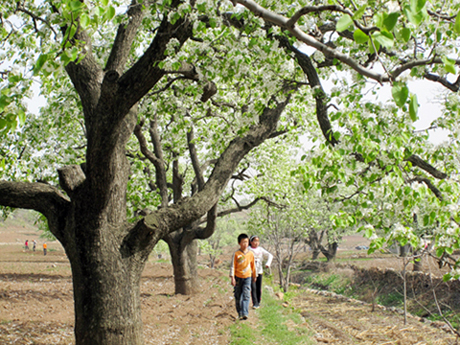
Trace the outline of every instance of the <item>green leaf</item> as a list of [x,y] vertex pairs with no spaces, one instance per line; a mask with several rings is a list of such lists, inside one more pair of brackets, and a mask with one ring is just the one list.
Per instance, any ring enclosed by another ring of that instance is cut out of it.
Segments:
[[392,31],[396,24],[399,16],[400,14],[397,12],[393,12],[386,16],[386,17],[383,22],[384,25],[388,31]]
[[418,118],[417,114],[418,112],[418,106],[417,97],[414,93],[410,98],[409,108],[409,112],[411,120],[415,122]]
[[454,26],[454,31],[459,34],[460,34],[460,10],[458,14],[457,14]]
[[424,8],[426,4],[426,0],[410,0],[410,6],[411,10],[412,10],[416,13],[420,12]]
[[47,54],[41,54],[37,60],[37,61],[34,67],[33,71],[34,75],[37,75],[39,73],[43,66],[45,64],[49,57]]
[[115,8],[113,6],[109,6],[106,12],[104,18],[108,21],[112,20],[116,13]]
[[353,15],[353,19],[355,19],[356,20],[361,18],[365,12],[367,6],[365,5],[363,6],[361,6]]
[[442,62],[443,60],[445,70],[449,73],[456,74],[455,63],[455,61],[451,59],[447,58],[449,57],[444,56],[443,58],[442,56]]
[[371,228],[366,228],[365,232],[365,236],[368,238],[370,238],[373,234],[373,232]]
[[362,31],[363,30],[357,29],[354,32],[353,36],[356,43],[361,44],[365,43],[369,40],[369,36]]
[[353,23],[353,19],[347,14],[345,14],[339,19],[336,25],[336,30],[340,32],[345,30],[349,28]]
[[[378,52],[380,48],[380,43],[374,40],[374,41],[371,42],[370,39],[368,43],[369,47],[369,51],[371,54],[375,53],[375,50],[376,49]],[[374,45],[375,47],[375,48],[374,50]],[[373,44],[371,43],[373,42]]]
[[430,222],[430,219],[428,215],[425,215],[423,218],[423,224],[424,226],[428,226]]
[[417,26],[424,20],[427,15],[426,11],[423,7],[423,10],[416,10],[418,9],[412,7],[412,2],[418,0],[412,0],[411,2],[411,6],[406,6],[404,10],[404,12],[406,16],[409,21],[410,22],[416,26]]
[[386,31],[382,31],[380,32],[376,32],[373,34],[372,35],[373,39],[377,42],[382,46],[389,48],[393,47],[394,43],[393,35],[390,33]]
[[9,97],[5,95],[1,95],[0,100],[0,111],[1,111],[11,103],[11,98],[9,98]]
[[444,248],[442,247],[438,247],[436,250],[436,256],[440,257],[442,256],[444,252]]
[[82,11],[85,6],[85,4],[83,2],[79,1],[71,1],[69,4],[72,12],[78,12]]
[[383,25],[384,20],[384,16],[385,16],[383,12],[378,12],[374,17],[374,22],[377,27],[381,29],[384,27],[384,23]]
[[452,277],[453,276],[449,273],[446,273],[443,277],[443,281],[446,282],[450,281]]
[[80,17],[80,24],[83,29],[86,29],[89,25],[91,21],[89,17],[86,13],[82,13]]
[[408,28],[402,28],[401,30],[397,30],[395,34],[396,34],[396,38],[401,41],[402,40],[407,43],[410,39],[411,35],[411,30]]
[[23,126],[26,120],[26,116],[24,111],[21,109],[19,109],[18,112],[18,117],[19,123],[22,127]]
[[172,68],[174,71],[178,71],[181,67],[181,62],[177,61],[176,60],[173,64],[172,62]]
[[109,0],[102,0],[102,4],[103,6],[107,6],[109,2]]
[[392,89],[392,95],[394,100],[398,107],[402,108],[405,104],[409,94],[409,90],[406,85],[405,83],[395,83],[395,84]]

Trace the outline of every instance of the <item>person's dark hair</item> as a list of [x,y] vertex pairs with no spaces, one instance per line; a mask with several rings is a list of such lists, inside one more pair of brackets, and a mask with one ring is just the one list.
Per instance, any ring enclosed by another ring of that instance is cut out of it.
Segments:
[[244,234],[240,234],[238,237],[238,243],[242,242],[240,241],[242,240],[250,237],[248,235],[243,233]]
[[259,236],[255,235],[252,235],[249,240],[250,244],[251,243],[256,239],[259,239]]

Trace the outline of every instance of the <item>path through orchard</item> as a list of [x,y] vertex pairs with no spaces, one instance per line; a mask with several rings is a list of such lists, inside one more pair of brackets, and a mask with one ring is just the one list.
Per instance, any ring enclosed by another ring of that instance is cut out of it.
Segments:
[[[68,261],[59,245],[50,243],[47,257],[39,249],[35,252],[23,250],[21,241],[6,242],[0,238],[0,325],[0,344],[73,345],[73,299],[70,268]],[[214,270],[203,268],[199,270],[202,291],[193,296],[174,295],[174,283],[171,264],[152,260],[147,265],[142,277],[141,284],[145,344],[211,344],[224,345],[230,342],[230,326],[236,322],[232,292],[226,269]],[[332,296],[320,295],[306,291],[292,301],[284,312],[294,309],[301,312],[304,320],[298,327],[309,328],[315,342],[335,344],[399,344],[403,345],[440,344],[452,344],[456,342],[452,334],[410,318],[408,324],[404,325],[402,316],[394,312],[377,309],[373,313],[369,305]],[[251,318],[245,323],[252,328],[260,327],[257,311],[251,310]],[[270,343],[262,339],[258,339],[265,345]]]

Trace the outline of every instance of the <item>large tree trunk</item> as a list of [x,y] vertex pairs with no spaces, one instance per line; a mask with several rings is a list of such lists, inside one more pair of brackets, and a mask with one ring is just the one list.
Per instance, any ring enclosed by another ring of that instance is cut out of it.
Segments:
[[328,247],[327,249],[323,246],[321,244],[320,248],[322,253],[326,258],[328,262],[334,259],[336,256],[338,246],[338,242],[328,243]]
[[423,271],[423,255],[419,255],[421,254],[421,251],[415,251],[414,254],[414,256],[419,256],[414,260],[413,269],[414,272],[419,272]]
[[313,230],[309,232],[308,242],[312,251],[312,260],[316,260],[321,252],[320,247],[320,241],[321,241],[316,231],[314,230]]
[[76,344],[81,345],[110,345],[114,344],[121,345],[143,345],[140,293],[140,277],[145,262],[137,262],[133,264],[129,259],[123,258],[116,246],[108,245],[100,246],[97,240],[95,242],[86,246],[86,250],[72,251],[69,257],[72,267],[75,305],[75,328]]
[[171,256],[171,259],[173,267],[175,287],[175,293],[178,294],[190,295],[197,291],[199,284],[197,273],[197,262],[196,258],[197,252],[197,242],[194,240],[186,244],[181,241],[182,237],[175,233],[173,236],[168,236],[164,239],[168,244]]

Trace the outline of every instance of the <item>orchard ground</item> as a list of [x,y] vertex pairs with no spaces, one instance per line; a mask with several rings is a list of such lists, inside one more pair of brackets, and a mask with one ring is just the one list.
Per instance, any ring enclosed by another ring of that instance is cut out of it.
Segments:
[[[48,242],[48,255],[43,255],[42,245],[44,241],[33,226],[16,224],[0,226],[0,344],[19,344],[62,345],[73,344],[73,300],[70,265],[61,246],[56,242]],[[241,344],[237,337],[238,329],[248,328],[254,339],[246,339],[249,343],[272,344],[276,343],[264,330],[262,317],[263,309],[250,312],[250,319],[246,322],[237,322],[231,288],[226,269],[227,254],[222,257],[223,263],[215,271],[205,267],[208,258],[204,255],[199,258],[202,267],[199,271],[201,284],[200,292],[192,296],[174,295],[174,283],[171,264],[152,256],[147,264],[141,280],[141,294],[145,344]],[[295,322],[290,319],[283,324],[291,332],[304,336],[303,344],[321,343],[344,344],[454,344],[455,336],[439,327],[433,327],[428,323],[421,323],[418,318],[408,318],[408,324],[404,325],[402,316],[398,313],[376,308],[371,312],[371,305],[357,301],[339,298],[335,295],[313,293],[306,290],[287,301],[278,301],[284,304],[281,313],[297,313],[302,316]],[[341,246],[341,251],[349,250],[350,256],[365,257],[364,251],[352,250],[357,245],[366,245],[365,240],[355,235]],[[389,266],[389,260],[358,260],[359,264]],[[25,239],[38,241],[36,252],[24,249]]]

